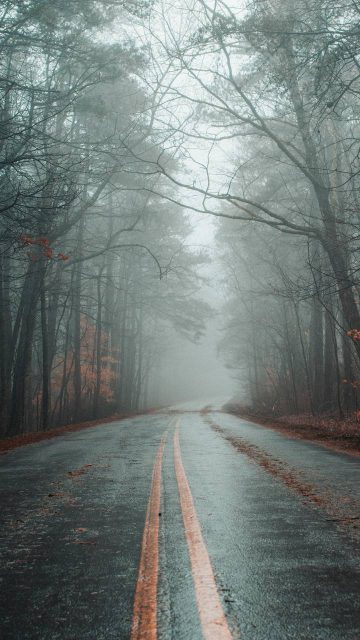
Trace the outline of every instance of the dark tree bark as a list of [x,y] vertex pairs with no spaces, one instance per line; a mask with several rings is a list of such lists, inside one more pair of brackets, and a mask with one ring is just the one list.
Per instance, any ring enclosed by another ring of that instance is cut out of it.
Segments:
[[[77,422],[80,420],[82,411],[82,387],[81,364],[81,262],[74,265],[72,300],[73,326],[74,371],[73,375],[74,395],[74,421]],[[84,226],[85,222],[84,217],[82,217],[79,224],[79,228],[77,244],[77,255],[82,255],[83,249]]]
[[1,431],[5,431],[9,415],[11,392],[11,343],[12,329],[11,308],[9,292],[10,284],[10,269],[8,257],[5,251],[0,253],[0,355],[0,413]]
[[98,417],[99,411],[99,404],[101,384],[102,366],[102,294],[101,279],[104,267],[99,269],[99,272],[97,278],[97,307],[96,332],[95,366],[96,376],[94,392],[93,409],[93,414],[95,418]]
[[31,371],[32,343],[37,314],[37,309],[44,272],[40,259],[30,263],[27,271],[24,286],[23,310],[20,325],[20,330],[13,371],[13,384],[11,404],[11,412],[8,430],[8,435],[15,435],[23,432],[25,415],[27,385]]
[[41,320],[42,352],[42,400],[41,423],[41,427],[43,430],[47,430],[49,426],[50,398],[50,359],[49,340],[47,316],[47,306],[46,302],[44,278],[43,276],[42,280],[40,292]]
[[317,297],[314,297],[312,303],[312,309],[310,329],[310,362],[313,406],[315,411],[319,412],[322,408],[324,371],[323,360],[323,308]]
[[325,321],[324,355],[324,378],[322,406],[325,411],[334,409],[337,406],[335,400],[337,396],[336,392],[337,382],[336,361],[337,343],[336,345],[335,329],[333,317],[333,311],[334,311],[331,298],[328,298],[326,302]]

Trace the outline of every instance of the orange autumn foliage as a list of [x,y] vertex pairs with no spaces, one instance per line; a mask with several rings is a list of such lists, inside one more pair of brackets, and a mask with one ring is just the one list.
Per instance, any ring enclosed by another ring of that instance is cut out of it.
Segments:
[[[96,387],[97,375],[95,356],[96,342],[97,338],[95,325],[84,316],[81,319],[81,331],[80,364],[83,397],[90,399],[93,395]],[[116,376],[118,361],[114,351],[109,351],[107,343],[108,339],[106,332],[101,332],[101,354],[100,396],[107,401],[111,401],[114,396]],[[51,389],[52,395],[55,400],[60,390],[63,378],[64,368],[64,360],[66,363],[66,376],[69,380],[67,391],[70,401],[74,396],[74,390],[72,377],[73,369],[74,353],[73,348],[69,348],[64,357],[55,359],[53,369],[51,384]],[[35,402],[39,402],[41,398],[41,390],[34,400]]]
[[[31,259],[29,260],[36,261],[41,258],[45,258],[49,260],[54,259],[54,251],[50,246],[50,242],[48,238],[41,236],[37,237],[33,237],[27,234],[22,234],[19,239],[23,246],[35,246],[41,248],[41,252],[35,252],[29,251],[25,254]],[[65,261],[69,259],[69,256],[59,252],[56,256],[58,260]]]
[[356,329],[352,329],[347,331],[347,335],[354,341],[360,341],[360,330]]

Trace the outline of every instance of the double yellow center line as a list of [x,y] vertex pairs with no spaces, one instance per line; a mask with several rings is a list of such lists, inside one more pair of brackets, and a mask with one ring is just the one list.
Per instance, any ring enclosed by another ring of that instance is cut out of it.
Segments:
[[[187,545],[191,566],[198,609],[204,640],[232,640],[232,635],[228,627],[217,589],[209,555],[202,534],[193,499],[182,461],[179,437],[180,418],[176,425],[174,436],[174,463]],[[131,640],[157,640],[157,592],[159,565],[158,541],[159,537],[159,517],[161,498],[161,475],[163,454],[167,436],[167,432],[163,437],[159,447],[154,466],[149,500],[143,537],[138,578],[136,587],[131,634]]]

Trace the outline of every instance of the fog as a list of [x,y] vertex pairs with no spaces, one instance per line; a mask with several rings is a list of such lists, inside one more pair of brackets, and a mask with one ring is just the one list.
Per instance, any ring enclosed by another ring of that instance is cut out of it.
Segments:
[[310,414],[349,415],[357,411],[360,348],[359,261],[359,54],[357,32],[359,13],[356,3],[344,0],[335,9],[331,0],[291,3],[240,1],[233,6],[215,2],[130,2],[79,0],[74,7],[34,0],[22,3],[8,1],[0,18],[1,75],[0,330],[0,407],[3,436],[199,399],[234,398],[249,410],[269,415]]
[[158,381],[159,391],[159,405],[172,405],[184,401],[198,399],[204,401],[204,405],[219,397],[230,399],[233,382],[225,368],[219,360],[214,343],[217,337],[217,331],[209,328],[206,336],[199,345],[194,345],[178,338],[174,340],[173,350],[168,352],[163,360]]
[[[179,336],[173,335],[169,348],[165,350],[161,363],[158,381],[157,380],[159,405],[171,405],[183,401],[199,399],[207,404],[220,397],[229,400],[233,394],[234,382],[219,353],[218,343],[221,336],[221,316],[213,320],[209,320],[207,324],[204,337],[200,339],[198,343],[194,343]],[[220,313],[220,309],[214,305],[214,310]]]

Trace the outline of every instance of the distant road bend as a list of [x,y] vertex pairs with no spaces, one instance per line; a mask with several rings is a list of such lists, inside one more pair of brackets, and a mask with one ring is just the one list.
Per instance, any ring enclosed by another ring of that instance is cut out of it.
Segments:
[[189,410],[166,411],[102,425],[11,451],[0,459],[2,501],[0,637],[6,640],[229,640],[241,638],[245,640],[356,640],[360,639],[359,504],[359,459],[287,437],[216,410],[202,411],[191,406]]

